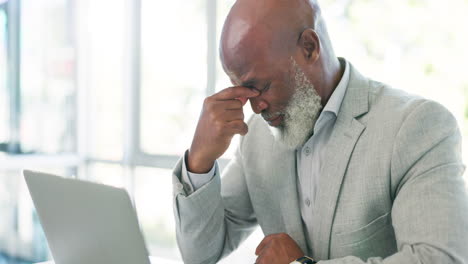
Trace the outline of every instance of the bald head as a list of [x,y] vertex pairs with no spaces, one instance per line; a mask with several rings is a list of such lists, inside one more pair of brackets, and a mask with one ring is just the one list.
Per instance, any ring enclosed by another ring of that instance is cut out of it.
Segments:
[[262,57],[268,57],[276,61],[280,58],[289,58],[294,49],[297,45],[302,33],[307,29],[312,29],[319,35],[322,42],[328,42],[328,38],[321,15],[320,9],[315,0],[237,0],[230,12],[225,22],[221,39],[220,52],[221,58],[226,70],[234,72],[242,72],[248,64]]
[[[305,123],[310,124],[314,122],[303,122],[302,117],[316,117],[317,110],[325,105],[341,77],[343,71],[338,60],[334,54],[320,9],[315,0],[237,0],[226,19],[221,39],[220,52],[223,67],[234,85],[246,87],[260,91],[259,95],[249,99],[254,112],[262,115],[265,120],[273,122],[272,126],[295,127],[294,124]],[[293,111],[295,105],[299,105],[308,110],[303,113]],[[300,133],[300,137],[293,133],[293,138],[301,138],[308,133]],[[297,131],[308,129],[292,129]],[[315,105],[318,97],[319,104]],[[300,100],[294,99],[300,97]]]

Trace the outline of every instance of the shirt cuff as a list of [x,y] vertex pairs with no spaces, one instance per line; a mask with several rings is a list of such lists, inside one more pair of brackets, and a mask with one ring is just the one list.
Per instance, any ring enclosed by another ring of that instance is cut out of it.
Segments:
[[182,180],[184,187],[185,190],[188,196],[189,195],[196,191],[208,183],[212,180],[216,173],[216,169],[218,165],[216,161],[214,165],[209,172],[202,174],[195,173],[189,172],[186,165],[186,161],[188,152],[188,150],[187,150],[184,156],[182,170]]

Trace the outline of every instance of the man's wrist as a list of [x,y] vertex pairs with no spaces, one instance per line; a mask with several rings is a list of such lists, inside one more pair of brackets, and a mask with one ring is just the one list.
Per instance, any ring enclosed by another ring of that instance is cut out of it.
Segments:
[[207,173],[212,169],[214,165],[214,161],[210,162],[201,161],[197,160],[197,158],[192,155],[190,155],[190,151],[191,150],[187,151],[186,164],[187,170],[191,172],[192,173],[199,174],[203,174]]
[[307,256],[302,256],[304,257],[299,258],[296,260],[290,263],[291,264],[315,264],[318,262],[316,261],[312,258]]

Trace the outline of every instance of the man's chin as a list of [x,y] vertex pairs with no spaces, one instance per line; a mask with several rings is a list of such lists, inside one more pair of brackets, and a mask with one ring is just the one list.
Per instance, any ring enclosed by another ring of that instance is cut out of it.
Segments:
[[[284,147],[288,149],[293,150],[298,148],[302,146],[308,140],[310,136],[309,134],[304,132],[305,131],[309,131],[305,129],[304,129],[302,133],[299,132],[299,130],[291,130],[291,128],[287,128],[283,126],[276,127],[270,126],[268,126],[268,127],[276,142],[277,142]],[[313,131],[312,130],[313,128],[309,130]]]
[[274,127],[279,128],[283,126],[284,119],[284,115],[279,115],[278,117],[274,119],[269,121],[267,120],[265,120],[270,127]]

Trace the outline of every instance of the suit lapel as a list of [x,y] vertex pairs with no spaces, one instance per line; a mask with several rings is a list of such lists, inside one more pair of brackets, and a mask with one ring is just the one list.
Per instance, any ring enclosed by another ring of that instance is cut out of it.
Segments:
[[328,259],[330,252],[330,245],[331,231],[342,182],[354,147],[365,128],[366,127],[355,118],[368,112],[368,104],[369,88],[367,79],[363,77],[349,64],[351,68],[350,77],[350,81],[331,136],[326,150],[322,173],[320,176],[318,185],[313,222],[314,228],[311,247],[314,257],[318,259]]
[[[341,186],[346,170],[351,154],[357,141],[365,127],[357,121],[353,121],[349,126],[346,126],[346,134],[335,133],[334,139],[330,141],[326,155],[327,161],[320,177],[316,201],[317,208],[314,214],[315,229],[312,248],[314,255],[317,259],[329,259],[329,245],[333,220],[336,207]],[[337,122],[336,129],[343,129],[344,123],[338,124]]]
[[[289,165],[288,170],[283,176],[282,182],[279,186],[279,192],[280,206],[285,227],[286,231],[296,242],[301,248],[303,252],[307,252],[307,246],[305,238],[301,215],[300,212],[298,192],[297,185],[297,176],[296,156],[294,151],[288,157],[287,161],[286,161]],[[284,160],[281,162],[285,162]]]

